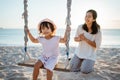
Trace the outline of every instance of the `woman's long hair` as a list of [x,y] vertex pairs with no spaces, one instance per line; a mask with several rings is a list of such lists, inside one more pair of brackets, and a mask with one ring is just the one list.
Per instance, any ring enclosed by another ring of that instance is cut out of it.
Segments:
[[[87,13],[90,12],[92,13],[93,19],[95,19],[95,20],[92,24],[92,28],[91,26],[92,30],[91,34],[95,34],[99,31],[100,27],[99,23],[98,25],[96,21],[97,16],[97,12],[96,11],[91,9],[92,10],[88,10]],[[82,27],[84,30],[88,32],[88,29],[86,23],[84,23]]]

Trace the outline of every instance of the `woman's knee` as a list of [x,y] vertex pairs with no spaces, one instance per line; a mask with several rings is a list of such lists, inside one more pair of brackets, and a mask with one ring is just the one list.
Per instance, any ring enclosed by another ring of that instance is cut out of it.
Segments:
[[81,68],[81,72],[87,74],[93,71],[93,69]]
[[94,64],[95,62],[91,60],[84,60],[81,66],[81,72],[84,73],[89,73],[93,71],[94,71]]
[[80,66],[77,66],[80,64],[80,60],[75,54],[74,57],[71,59],[70,64],[70,71],[75,72],[80,70]]

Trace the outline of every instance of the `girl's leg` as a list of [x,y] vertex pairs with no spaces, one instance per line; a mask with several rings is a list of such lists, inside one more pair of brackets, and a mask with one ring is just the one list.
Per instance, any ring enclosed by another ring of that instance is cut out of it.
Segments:
[[33,80],[37,80],[37,79],[39,72],[39,68],[42,67],[43,64],[42,63],[39,59],[35,64],[34,66],[33,75]]
[[91,72],[95,69],[94,68],[95,61],[87,59],[84,59],[81,65],[81,71],[82,73],[86,73],[86,74]]
[[47,80],[52,80],[53,72],[47,69],[46,68],[47,72]]
[[74,72],[80,71],[80,67],[82,62],[82,59],[78,58],[75,54],[74,57],[71,59],[70,64],[70,69],[73,73]]

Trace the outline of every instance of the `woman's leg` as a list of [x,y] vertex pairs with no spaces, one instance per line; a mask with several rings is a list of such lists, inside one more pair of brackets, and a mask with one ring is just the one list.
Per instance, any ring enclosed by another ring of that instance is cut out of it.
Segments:
[[47,80],[52,80],[53,72],[47,69],[46,68],[47,72]]
[[33,73],[33,80],[37,80],[37,79],[39,72],[40,67],[42,67],[43,63],[39,60],[35,63]]
[[74,57],[71,59],[70,64],[70,69],[73,73],[74,72],[80,71],[80,67],[81,65],[82,59],[78,58],[75,54]]
[[95,69],[94,68],[95,61],[87,59],[84,59],[81,65],[81,71],[82,73],[86,73],[86,74],[91,72]]

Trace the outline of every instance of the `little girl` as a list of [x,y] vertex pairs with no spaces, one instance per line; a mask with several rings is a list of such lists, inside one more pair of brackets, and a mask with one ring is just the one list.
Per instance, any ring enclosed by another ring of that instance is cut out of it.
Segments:
[[67,27],[64,37],[62,38],[59,36],[55,36],[56,25],[49,19],[45,19],[41,21],[38,26],[38,30],[40,33],[41,35],[42,33],[42,37],[34,38],[28,29],[26,29],[28,35],[30,39],[33,43],[41,43],[43,48],[43,51],[40,57],[39,57],[37,62],[35,63],[33,73],[33,80],[37,80],[37,79],[39,72],[39,68],[43,66],[46,68],[47,72],[47,80],[52,80],[53,72],[53,70],[55,66],[57,63],[59,52],[59,42],[61,43],[65,43],[66,41],[67,35],[66,37],[66,32],[69,31],[70,31],[70,27]]

